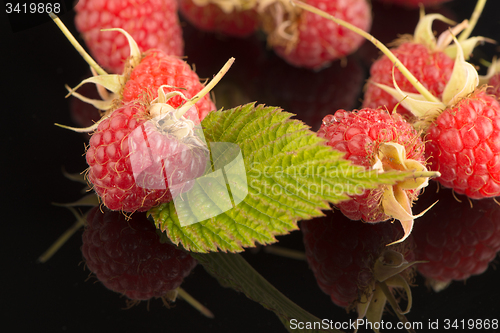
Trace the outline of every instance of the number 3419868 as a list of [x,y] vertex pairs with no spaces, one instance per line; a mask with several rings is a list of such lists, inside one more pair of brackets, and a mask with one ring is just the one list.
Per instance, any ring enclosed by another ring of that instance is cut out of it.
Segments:
[[61,12],[61,3],[6,3],[6,14],[27,14],[29,13],[34,14],[38,13],[39,14],[43,14],[54,13],[56,14]]
[[497,330],[499,327],[499,319],[467,319],[469,320],[463,319],[459,320],[459,319],[452,320],[448,319],[444,319],[444,329],[481,329],[490,330],[488,329]]

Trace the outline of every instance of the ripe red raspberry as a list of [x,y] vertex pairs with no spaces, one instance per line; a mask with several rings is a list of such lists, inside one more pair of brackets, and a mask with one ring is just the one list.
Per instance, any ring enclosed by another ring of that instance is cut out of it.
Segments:
[[257,30],[259,23],[259,17],[257,12],[254,8],[246,9],[241,9],[235,8],[227,12],[215,3],[211,3],[199,5],[193,0],[179,0],[179,10],[185,19],[199,29],[203,31],[219,33],[229,36],[240,37],[246,37],[252,34]]
[[[360,309],[371,307],[372,312],[375,307],[380,311],[384,310],[385,302],[381,297],[371,304],[372,297],[376,289],[380,290],[379,283],[386,283],[391,286],[391,277],[400,275],[407,283],[412,281],[415,270],[414,266],[413,241],[411,237],[405,240],[405,242],[389,246],[387,244],[400,238],[402,234],[401,230],[396,225],[388,223],[370,224],[349,221],[341,216],[334,216],[330,214],[324,218],[300,222],[300,227],[303,237],[307,260],[321,290],[330,296],[333,303],[341,307],[345,307],[349,310],[357,307],[359,317],[365,317]],[[379,279],[382,272],[386,273],[385,278]]]
[[[179,92],[168,100],[168,104],[174,107],[180,106],[184,100],[194,98],[204,87],[196,73],[191,69],[189,65],[177,57],[165,54],[162,50],[152,49],[142,53],[133,39],[124,29],[118,29],[126,38],[129,44],[130,54],[126,62],[126,67],[122,75],[109,75],[90,57],[84,57],[94,71],[94,76],[83,81],[73,89],[68,88],[71,94],[81,99],[81,96],[74,91],[87,82],[96,84],[102,93],[103,100],[96,100],[82,99],[86,102],[91,104],[104,111],[103,118],[107,117],[117,108],[127,103],[140,100],[145,103],[149,103],[158,97],[158,89],[161,85],[165,93]],[[205,93],[196,100],[196,110],[198,115],[194,114],[187,116],[197,124],[211,111],[215,110],[215,106],[208,95]],[[63,33],[67,34],[67,30],[59,19],[55,18],[55,22],[60,26]],[[78,131],[90,131],[96,128],[97,124],[91,127],[82,129],[69,128]],[[67,36],[72,43],[76,44],[71,36]],[[111,95],[106,91],[112,91]],[[80,48],[79,44],[74,47]]]
[[102,66],[114,73],[122,73],[124,62],[131,52],[125,36],[115,31],[105,32],[99,30],[107,28],[122,28],[132,35],[142,52],[152,48],[160,49],[168,55],[183,56],[183,47],[182,32],[179,22],[177,12],[178,5],[176,0],[150,0],[146,1],[132,0],[111,0],[107,1],[93,0],[79,0],[75,8],[76,13],[75,22],[76,27],[81,34],[92,54]]
[[[385,110],[364,109],[357,111],[350,112],[343,110],[339,110],[333,115],[326,116],[317,135],[326,139],[328,145],[335,149],[345,153],[344,158],[350,160],[355,164],[367,168],[371,168],[380,160],[384,166],[383,170],[396,169],[401,170],[412,163],[411,169],[417,167],[421,170],[425,170],[424,146],[419,135],[413,127],[398,114],[389,115]],[[362,220],[368,222],[378,222],[387,220],[391,217],[386,214],[385,209],[380,200],[387,189],[382,187],[374,190],[364,190],[359,195],[351,196],[351,200],[341,202],[337,205],[345,216],[353,220]],[[395,144],[403,148],[404,156],[386,156],[384,151],[388,144]],[[411,189],[407,188],[403,190],[410,203],[417,198],[420,191],[421,185]]]
[[446,2],[451,1],[452,0],[379,0],[377,1],[394,4],[411,8],[417,8],[421,5],[428,6],[436,6]]
[[[293,7],[286,1],[273,1],[268,4],[263,13],[264,24],[263,28],[267,32],[269,43],[278,55],[294,66],[315,69],[324,67],[334,60],[342,58],[356,51],[363,42],[363,38],[345,28],[333,23],[327,19],[323,18],[304,10]],[[343,19],[367,32],[370,28],[372,20],[370,6],[366,0],[341,1],[337,0],[306,0],[307,4],[321,9],[330,14]]]
[[[401,62],[434,96],[441,97],[445,87],[451,76],[454,64],[454,60],[442,51],[434,50],[423,44],[415,42],[405,42],[395,48],[391,49],[392,52]],[[380,83],[393,87],[393,73],[397,84],[402,91],[416,93],[417,91],[409,81],[397,70],[393,71],[394,64],[385,54],[371,65],[370,72],[369,84],[364,94],[362,107],[371,108],[385,107],[391,113],[397,105],[396,111],[407,116],[411,114],[400,103],[398,106],[399,101],[388,93],[372,83]]]
[[[415,33],[415,29],[421,17],[421,11],[417,8],[410,8],[398,6],[389,6],[383,2],[372,1],[372,14],[373,18],[372,27],[370,33],[385,45],[390,45],[395,48],[394,42],[403,36],[407,35],[411,35]],[[356,53],[366,64],[369,69],[375,61],[380,58],[380,51],[371,43],[364,43]],[[454,21],[458,21],[457,14],[451,9],[445,6],[438,6],[440,7],[425,8],[426,14],[440,14]],[[438,20],[433,22],[432,29],[436,35],[440,35],[449,29],[450,25],[444,22]],[[390,21],[392,24],[385,24]]]
[[[123,75],[109,75],[88,56],[84,55],[85,60],[90,64],[95,76],[85,80],[74,89],[69,89],[70,93],[106,111],[100,121],[88,128],[81,129],[69,128],[81,132],[88,132],[97,129],[91,138],[86,157],[89,165],[88,179],[93,185],[96,192],[109,209],[131,212],[147,210],[161,203],[168,201],[193,187],[193,180],[204,173],[208,156],[208,149],[204,140],[195,134],[194,126],[212,109],[206,105],[214,106],[207,94],[218,83],[234,62],[234,58],[230,59],[206,87],[202,86],[196,74],[180,59],[166,55],[158,50],[150,50],[142,55],[132,37],[122,29],[117,29],[127,37],[131,52]],[[111,96],[103,97],[104,101],[85,99],[73,90],[85,83],[94,83],[98,85],[101,96],[108,94],[103,87],[112,92]],[[53,16],[55,22],[66,35],[67,30],[59,19]],[[199,113],[196,104],[202,109]],[[68,37],[73,43],[74,38]]]
[[183,183],[198,177],[204,173],[208,156],[206,148],[202,145],[192,133],[179,135],[179,123],[188,126],[189,121],[176,121],[173,126],[164,126],[163,122],[169,122],[168,116],[153,118],[150,111],[143,104],[135,102],[127,104],[117,109],[107,118],[101,121],[92,136],[86,154],[86,159],[89,166],[87,177],[104,204],[109,209],[129,212],[146,211],[161,203],[167,202],[180,193],[189,190],[190,182],[183,187]]
[[168,292],[173,291],[180,286],[186,276],[190,273],[197,263],[187,252],[179,250],[170,244],[160,243],[159,237],[153,224],[149,221],[144,213],[135,213],[128,219],[122,214],[118,212],[113,212],[106,209],[102,212],[99,207],[94,207],[87,216],[87,224],[83,234],[82,254],[86,261],[86,265],[108,289],[125,295],[132,300],[147,300],[154,297],[159,298],[165,297]]
[[427,202],[434,202],[439,200],[435,207],[420,219],[414,229],[413,233],[416,245],[415,253],[418,260],[428,261],[418,265],[417,269],[428,281],[436,291],[442,290],[452,281],[464,280],[474,275],[482,274],[493,260],[500,249],[500,208],[494,200],[490,199],[475,201],[472,207],[465,197],[459,197],[461,201],[457,201],[451,191],[444,189],[438,193],[431,190],[428,196],[423,199]]
[[432,170],[440,171],[441,175],[438,179],[441,184],[452,189],[457,193],[464,194],[473,199],[480,199],[486,197],[500,196],[500,104],[496,98],[486,94],[483,90],[477,90],[467,97],[462,99],[456,104],[445,109],[430,126],[425,137],[426,143],[426,154],[429,158],[428,162]]
[[[500,124],[500,104],[496,98],[487,95],[483,89],[478,89],[479,77],[474,66],[466,62],[465,58],[472,50],[476,42],[484,38],[478,37],[460,41],[454,37],[454,33],[464,28],[468,24],[460,24],[439,39],[436,45],[447,45],[447,40],[455,40],[454,50],[455,58],[452,73],[440,97],[436,96],[411,74],[403,63],[389,49],[380,47],[380,42],[372,37],[372,41],[394,64],[412,84],[421,95],[408,93],[396,88],[392,83],[379,86],[402,102],[418,120],[413,124],[426,134],[426,152],[432,170],[441,173],[439,181],[445,186],[474,199],[500,196]],[[422,16],[416,31],[426,32],[422,35],[429,37],[430,25],[437,16]],[[473,27],[483,8],[484,2],[478,2],[471,19],[473,23],[468,27]],[[344,21],[332,18],[338,24],[348,26]],[[426,39],[433,44],[435,39],[431,37]],[[467,38],[469,31],[459,37]],[[326,15],[317,10],[318,14]]]

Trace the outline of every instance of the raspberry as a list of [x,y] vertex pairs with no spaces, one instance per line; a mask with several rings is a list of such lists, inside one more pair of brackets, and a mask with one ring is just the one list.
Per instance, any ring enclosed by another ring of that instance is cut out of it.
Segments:
[[[181,91],[188,100],[197,94],[203,87],[197,75],[190,67],[187,63],[176,57],[170,56],[158,50],[150,50],[145,55],[137,66],[132,70],[128,79],[123,87],[122,94],[122,101],[126,103],[143,98],[146,94],[150,100],[158,97],[158,88],[163,85],[171,86],[163,88],[165,92],[176,91]],[[215,106],[208,94],[197,102],[196,106],[198,110],[199,119],[191,118],[196,123],[203,119],[211,111],[215,110]],[[179,96],[175,96],[168,101],[174,108],[179,106],[184,100]]]
[[[319,136],[327,139],[327,144],[335,149],[345,153],[344,157],[357,165],[367,168],[374,166],[384,144],[395,143],[403,147],[405,152],[403,159],[415,161],[425,170],[424,146],[416,130],[398,114],[391,115],[382,110],[363,109],[358,111],[348,112],[344,110],[339,110],[333,115],[326,116],[323,120],[323,124],[318,132]],[[377,222],[384,221],[390,218],[385,212],[380,201],[383,189],[365,190],[357,196],[351,196],[351,200],[341,202],[337,205],[345,216],[353,220],[363,220],[367,222]],[[415,200],[420,190],[417,186],[417,188],[404,190],[410,201]],[[395,159],[382,157],[383,162],[388,165],[383,168],[399,168],[394,165]]]
[[[409,8],[398,6],[390,6],[379,1],[372,1],[372,12],[373,20],[370,34],[376,37],[379,41],[385,45],[390,44],[395,50],[398,44],[394,45],[394,42],[403,36],[413,34],[421,16],[418,8]],[[380,51],[370,43],[364,43],[356,53],[359,56],[363,59],[369,69],[376,60],[380,58]],[[439,7],[425,8],[426,14],[439,14],[454,21],[458,21],[457,13],[444,5]],[[441,21],[433,21],[432,28],[435,34],[439,35],[448,30],[450,26],[446,23]],[[386,22],[391,22],[391,24],[386,24]]]
[[[108,208],[130,212],[145,211],[161,203],[170,201],[179,194],[191,189],[194,183],[191,181],[204,173],[208,156],[208,149],[205,142],[194,133],[194,125],[199,122],[199,115],[204,116],[211,110],[212,102],[206,95],[218,83],[234,62],[234,58],[230,59],[206,87],[202,86],[196,74],[183,62],[158,50],[150,50],[142,55],[132,37],[122,29],[117,29],[127,38],[131,52],[123,75],[108,75],[88,55],[83,54],[86,61],[90,64],[95,76],[83,81],[75,89],[85,83],[95,83],[104,101],[88,100],[69,88],[71,94],[106,111],[100,121],[88,128],[81,129],[69,128],[81,132],[88,132],[97,129],[91,138],[86,157],[89,166],[88,179],[94,186],[96,192]],[[74,38],[68,35],[67,29],[57,17],[53,16],[55,22],[74,44]],[[103,87],[112,92],[111,96],[104,96],[109,94]],[[81,51],[79,44],[74,46]],[[198,103],[201,111],[194,105]],[[187,97],[183,92],[192,95]]]
[[433,191],[425,198],[426,202],[433,202],[439,200],[437,204],[431,211],[421,218],[415,227],[413,233],[416,245],[415,255],[418,260],[429,261],[418,265],[418,270],[438,292],[453,281],[464,280],[474,275],[482,274],[493,260],[500,249],[500,208],[494,200],[486,199],[475,202],[472,207],[463,196],[462,201],[457,201],[450,190],[444,190],[432,196]]
[[[434,96],[441,97],[445,87],[451,76],[454,64],[454,60],[443,52],[429,49],[426,45],[413,42],[405,42],[398,47],[391,50],[393,53],[403,64]],[[370,69],[370,73],[369,84],[363,98],[363,102],[362,106],[366,108],[377,108],[383,106],[391,113],[395,109],[397,112],[407,116],[411,114],[400,104],[398,105],[399,101],[372,83],[380,83],[393,87],[393,72],[396,82],[402,91],[417,93],[417,91],[409,81],[397,70],[393,71],[394,64],[387,56],[383,56],[374,62]]]
[[489,79],[488,84],[491,87],[488,87],[488,91],[487,89],[488,94],[494,95],[499,101],[500,99],[500,73],[497,73]]
[[75,7],[76,14],[75,19],[76,28],[81,34],[92,54],[102,66],[114,73],[122,72],[125,59],[129,56],[130,50],[125,37],[117,32],[101,32],[100,30],[106,28],[122,28],[129,32],[138,44],[139,48],[143,51],[153,48],[159,49],[169,55],[183,56],[183,47],[182,32],[179,22],[177,12],[178,5],[176,0],[151,0],[147,1],[131,0],[111,0],[107,1],[93,0],[80,0]]
[[446,2],[451,1],[452,0],[378,0],[378,1],[407,7],[412,8],[418,8],[420,4],[421,5],[428,6],[436,6]]
[[[413,241],[411,237],[401,243],[387,247],[386,244],[401,237],[401,231],[396,225],[387,223],[375,224],[367,224],[359,222],[353,223],[339,216],[335,217],[330,214],[324,218],[307,221],[301,221],[300,226],[303,237],[307,260],[322,291],[329,295],[336,305],[350,309],[360,305],[368,306],[372,296],[379,287],[377,281],[381,272],[389,269],[391,258],[406,261],[406,264],[385,277],[399,275],[407,282],[411,282],[415,269],[410,262],[414,262]],[[385,299],[382,304],[369,304],[374,307],[381,306],[380,312],[385,307]],[[380,268],[387,265],[384,270]],[[390,284],[390,278],[386,281]],[[391,264],[396,265],[394,260]],[[384,278],[378,281],[383,282]],[[362,313],[358,313],[363,317]]]
[[[73,89],[68,88],[69,94],[95,106],[99,109],[105,111],[101,120],[107,117],[117,108],[129,102],[136,101],[143,103],[150,103],[158,98],[158,90],[160,86],[163,93],[168,93],[168,105],[175,107],[180,106],[184,100],[195,99],[197,108],[191,108],[199,114],[188,112],[187,117],[197,123],[216,107],[207,95],[207,90],[201,96],[197,96],[204,88],[195,72],[184,62],[177,57],[165,54],[162,50],[152,49],[142,53],[134,39],[124,30],[119,28],[113,29],[122,33],[129,43],[130,53],[123,74],[109,75],[87,54],[83,50],[60,20],[54,15],[53,19],[77,50],[79,50],[93,71],[94,76],[83,81]],[[103,100],[94,100],[83,97],[74,90],[86,83],[95,83]],[[99,122],[90,127],[81,129],[68,128],[80,132],[89,132],[97,127]],[[228,66],[218,80],[223,76],[234,60],[228,61]]]
[[215,3],[209,3],[202,6],[198,5],[192,0],[179,0],[179,10],[185,19],[199,29],[203,31],[220,33],[224,35],[238,37],[248,37],[258,29],[259,19],[257,11],[253,8],[244,10],[235,8],[230,12],[225,11]]
[[102,213],[99,207],[94,207],[89,213],[87,219],[87,225],[83,233],[83,239],[82,254],[86,261],[86,265],[107,288],[114,291],[125,295],[132,300],[147,300],[154,297],[159,298],[165,297],[168,292],[174,290],[180,286],[186,276],[190,273],[197,263],[189,254],[176,248],[172,245],[160,243],[159,237],[153,224],[149,221],[144,213],[137,213],[127,220],[123,214],[105,209]]
[[[315,69],[324,67],[334,60],[342,58],[356,51],[363,42],[363,38],[345,28],[335,24],[324,18],[303,10],[298,10],[291,6],[285,1],[275,1],[267,6],[263,14],[264,24],[264,29],[269,35],[268,41],[278,55],[294,66]],[[370,28],[372,19],[370,7],[366,0],[341,1],[337,0],[308,0],[306,4],[323,9],[327,13],[343,19],[366,31]]]
[[[471,38],[461,43],[455,38],[455,59],[450,79],[443,90],[441,98],[437,97],[412,75],[400,60],[389,50],[379,46],[380,42],[372,37],[372,41],[387,56],[421,94],[408,94],[387,85],[379,85],[403,102],[414,116],[420,117],[413,125],[423,130],[426,135],[426,151],[432,170],[440,172],[440,183],[455,190],[456,192],[466,194],[469,198],[478,199],[500,195],[500,124],[499,116],[500,104],[496,98],[485,94],[484,89],[478,88],[479,76],[473,65],[465,61],[466,55],[470,53],[473,47],[482,37]],[[445,46],[452,37],[468,24],[464,21],[446,35],[442,35],[436,45]],[[423,36],[429,36],[430,25],[437,16],[424,16],[420,19],[422,23],[416,31],[425,32]],[[484,2],[477,2],[469,27],[473,27],[483,8]],[[338,24],[348,26],[341,20],[331,18]],[[432,37],[426,41],[432,44],[436,42]],[[459,37],[467,38],[469,31]]]
[[428,162],[432,170],[438,171],[442,174],[438,179],[441,184],[452,189],[458,193],[467,195],[469,198],[478,199],[500,195],[500,104],[496,98],[487,94],[481,90],[476,91],[456,104],[445,109],[429,127],[426,136],[426,154],[429,158]]
[[[163,126],[162,122],[170,120],[166,117],[149,120],[152,113],[139,103],[130,103],[116,110],[107,118],[101,121],[92,137],[86,154],[86,158],[89,168],[87,177],[92,184],[95,191],[102,200],[105,206],[112,210],[119,210],[128,212],[145,211],[161,203],[167,202],[180,193],[189,190],[192,185],[189,181],[202,175],[205,170],[207,157],[206,148],[196,141],[196,137],[192,133],[179,137],[177,127],[179,123],[188,125],[189,121],[175,121],[173,129]],[[189,182],[183,187],[184,182]]]

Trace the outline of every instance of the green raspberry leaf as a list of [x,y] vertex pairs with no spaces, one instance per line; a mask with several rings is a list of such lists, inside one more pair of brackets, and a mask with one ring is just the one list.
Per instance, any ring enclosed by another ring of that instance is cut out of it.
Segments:
[[[149,211],[157,227],[173,243],[193,252],[208,252],[212,251],[235,252],[243,251],[245,247],[254,247],[256,242],[264,245],[276,242],[275,236],[287,234],[291,231],[298,229],[297,221],[322,216],[322,210],[330,210],[330,205],[348,199],[348,195],[360,194],[366,189],[372,189],[384,184],[391,184],[415,176],[412,172],[380,172],[353,165],[342,157],[343,153],[334,150],[299,120],[291,119],[293,115],[275,107],[267,107],[263,105],[248,104],[228,110],[210,113],[202,122],[205,138],[210,148],[214,172],[195,183],[190,191],[180,200],[163,204]],[[216,143],[227,143],[240,148],[236,151]],[[242,158],[241,166],[234,162],[240,150]],[[211,191],[206,191],[206,186],[211,185]],[[180,220],[188,221],[184,227]],[[244,172],[237,173],[244,166]]]

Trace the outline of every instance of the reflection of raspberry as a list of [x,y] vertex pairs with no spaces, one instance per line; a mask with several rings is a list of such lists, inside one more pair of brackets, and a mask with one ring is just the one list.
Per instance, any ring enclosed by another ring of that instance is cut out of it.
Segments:
[[238,37],[246,37],[252,34],[257,30],[259,21],[256,9],[240,10],[234,9],[228,13],[224,12],[216,3],[209,3],[203,6],[199,6],[191,0],[179,0],[179,11],[188,21],[199,29],[203,31],[220,33],[224,35]]
[[[265,66],[262,70],[263,79],[261,91],[267,105],[278,105],[289,112],[296,114],[297,118],[309,125],[316,132],[320,127],[323,119],[327,114],[332,114],[339,109],[351,109],[355,106],[364,81],[364,71],[355,58],[347,58],[347,64],[337,62],[319,72],[315,72],[302,68],[292,67],[276,56],[272,61],[266,61]],[[273,89],[279,85],[282,89]]]
[[175,290],[196,265],[196,261],[186,252],[176,249],[173,245],[160,243],[155,227],[147,218],[145,214],[135,213],[128,221],[122,213],[105,210],[101,212],[98,206],[89,211],[87,219],[87,225],[83,234],[83,242],[82,251],[87,266],[108,289],[121,293],[134,300],[145,300],[155,297],[164,297],[167,292]]
[[[368,224],[358,222],[354,223],[340,216],[329,216],[324,218],[301,222],[300,226],[303,233],[307,259],[310,267],[314,273],[318,284],[323,291],[330,296],[334,303],[342,307],[352,307],[361,300],[362,296],[369,298],[372,294],[375,286],[378,272],[375,263],[381,259],[383,264],[391,251],[399,252],[409,263],[415,259],[412,250],[412,237],[408,238],[405,242],[387,247],[387,244],[400,238],[402,233],[398,226],[390,223]],[[401,274],[407,281],[411,280],[414,271],[413,267],[394,274]]]
[[493,95],[497,97],[496,98],[500,100],[500,72],[490,78],[488,85],[490,86],[487,91],[488,93]]
[[465,280],[471,276],[483,273],[500,249],[500,208],[496,202],[490,199],[474,201],[472,208],[465,197],[460,197],[462,203],[456,200],[450,190],[443,189],[438,194],[431,190],[429,194],[425,196],[423,204],[427,205],[438,200],[437,204],[417,222],[413,233],[417,247],[415,252],[417,260],[424,260],[429,262],[418,265],[418,271],[427,278],[437,291],[453,280]]
[[127,0],[109,0],[105,1],[89,0],[80,0],[75,7],[76,14],[75,19],[75,24],[93,55],[101,65],[114,73],[120,73],[123,69],[123,64],[130,52],[126,38],[118,32],[101,32],[100,29],[111,28],[122,28],[132,35],[142,51],[154,48],[160,49],[167,54],[177,56],[183,56],[183,46],[182,33],[177,14],[177,0],[157,0],[149,1]]

